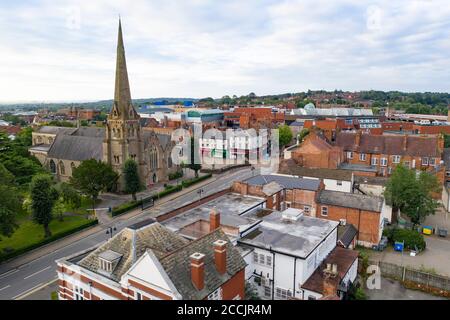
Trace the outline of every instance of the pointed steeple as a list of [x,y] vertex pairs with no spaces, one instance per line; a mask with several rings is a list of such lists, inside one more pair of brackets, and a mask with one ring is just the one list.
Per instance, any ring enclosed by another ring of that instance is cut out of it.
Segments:
[[[130,89],[127,70],[124,46],[122,32],[121,21],[119,17],[118,41],[117,46],[116,76],[115,77],[115,87],[114,104],[113,111],[116,107],[121,118],[133,118],[136,113],[133,108],[132,104]],[[134,112],[129,112],[132,108]]]

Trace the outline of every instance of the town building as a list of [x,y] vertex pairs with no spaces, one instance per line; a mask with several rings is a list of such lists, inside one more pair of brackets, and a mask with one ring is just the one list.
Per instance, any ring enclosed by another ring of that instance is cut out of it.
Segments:
[[153,221],[143,221],[122,230],[104,244],[59,260],[57,261],[58,271],[58,296],[60,300],[239,300],[245,298],[245,270],[246,264],[240,253],[230,242],[222,230],[218,228],[193,241],[189,241],[158,223]]

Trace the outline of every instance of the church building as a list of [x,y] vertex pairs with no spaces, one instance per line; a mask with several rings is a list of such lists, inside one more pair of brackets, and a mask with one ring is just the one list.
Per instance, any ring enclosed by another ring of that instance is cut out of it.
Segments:
[[90,127],[67,128],[61,127],[44,126],[32,133],[33,144],[29,151],[61,181],[66,181],[71,177],[73,169],[85,160],[92,159],[100,160],[111,165],[120,176],[117,189],[123,190],[124,183],[122,174],[124,163],[128,158],[135,160],[138,165],[141,181],[147,187],[161,181],[167,181],[169,173],[177,172],[178,167],[171,162],[171,153],[175,144],[171,139],[170,135],[156,133],[151,131],[142,130],[139,116],[132,103],[126,63],[121,23],[119,20],[114,100],[111,111],[107,119],[106,126],[102,128]]

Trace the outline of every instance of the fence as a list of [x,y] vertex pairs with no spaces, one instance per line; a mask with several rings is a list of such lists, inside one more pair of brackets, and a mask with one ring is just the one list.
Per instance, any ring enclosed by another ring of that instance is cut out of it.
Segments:
[[450,278],[443,276],[429,273],[407,267],[397,265],[389,263],[378,261],[380,262],[370,262],[370,264],[375,264],[379,266],[381,274],[385,276],[389,277],[405,282],[411,282],[423,286],[427,288],[434,288],[450,292]]

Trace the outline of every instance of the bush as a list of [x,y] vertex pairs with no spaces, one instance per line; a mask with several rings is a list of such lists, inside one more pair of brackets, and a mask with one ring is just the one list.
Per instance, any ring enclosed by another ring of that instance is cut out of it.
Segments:
[[205,180],[211,177],[212,175],[210,172],[209,174],[196,178],[186,180],[182,181],[182,184],[183,188],[186,188],[192,185]]
[[392,233],[392,242],[400,242],[404,241],[405,245],[405,247],[409,249],[414,250],[416,249],[416,246],[421,251],[425,249],[426,245],[423,235],[418,232],[414,230],[402,229],[395,229]]
[[183,177],[183,171],[178,171],[174,173],[170,173],[168,176],[169,180],[173,180]]
[[113,208],[112,211],[111,216],[113,217],[141,206],[142,202],[143,201],[133,201],[125,203]]
[[79,231],[98,224],[98,220],[91,220],[84,224],[77,227],[73,229],[58,233],[56,233],[49,237],[44,239],[41,241],[33,244],[0,256],[0,262],[13,258],[44,245],[62,238]]

